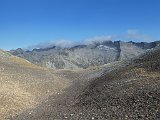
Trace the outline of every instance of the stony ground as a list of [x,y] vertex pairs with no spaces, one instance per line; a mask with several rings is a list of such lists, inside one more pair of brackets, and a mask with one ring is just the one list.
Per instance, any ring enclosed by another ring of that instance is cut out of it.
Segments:
[[[160,118],[160,54],[160,50],[156,50],[146,54],[142,56],[137,59],[124,62],[117,62],[109,64],[99,67],[95,67],[89,68],[85,70],[76,70],[78,71],[65,70],[53,71],[55,70],[41,68],[36,66],[20,64],[19,63],[13,64],[13,62],[9,63],[1,60],[0,63],[1,68],[4,68],[0,74],[1,78],[2,89],[0,89],[0,103],[3,103],[0,108],[1,112],[0,116],[2,120],[3,119],[7,118],[11,120],[60,120],[64,119],[73,120],[89,120],[93,119],[104,120],[108,119],[109,120],[115,119],[124,120],[136,120],[159,120]],[[9,82],[3,82],[5,81],[11,81]]]
[[[32,64],[29,62],[23,59],[13,56],[6,52],[2,51],[0,51],[0,86],[1,84],[0,93],[0,119],[7,119],[12,118],[17,115],[28,109],[32,108],[36,108],[37,106],[45,101],[48,101],[48,97],[51,96],[58,96],[65,92],[67,90],[64,90],[73,84],[77,84],[81,87],[86,86],[84,83],[88,82],[91,78],[100,76],[102,73],[102,69],[98,68],[92,68],[89,70],[82,71],[82,70],[73,71],[69,70],[60,70],[55,71],[51,69],[42,68]],[[95,75],[93,77],[92,74],[94,71]]]
[[22,112],[23,110],[34,107],[37,105],[45,99],[50,95],[57,94],[70,84],[67,80],[53,74],[55,72],[52,70],[50,70],[39,67],[32,64],[22,59],[16,57],[10,56],[5,56],[3,55],[0,59],[0,110],[0,119],[9,118],[7,117],[13,116]]

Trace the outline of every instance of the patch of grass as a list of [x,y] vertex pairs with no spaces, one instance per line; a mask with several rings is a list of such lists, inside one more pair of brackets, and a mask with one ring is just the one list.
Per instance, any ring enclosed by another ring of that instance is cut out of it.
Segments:
[[[13,56],[15,57],[11,57],[11,61],[17,63],[18,63],[22,65],[27,67],[38,68],[38,66],[35,65],[24,59],[17,57]],[[40,68],[41,67],[39,67],[39,68]]]
[[8,57],[12,56],[9,52],[5,51],[4,51],[0,49],[0,54],[4,56],[4,57]]

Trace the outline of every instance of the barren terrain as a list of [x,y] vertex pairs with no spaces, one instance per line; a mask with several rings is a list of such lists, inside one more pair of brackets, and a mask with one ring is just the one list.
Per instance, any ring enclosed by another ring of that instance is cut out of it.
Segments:
[[149,52],[135,59],[127,61],[122,61],[110,63],[106,65],[88,68],[84,70],[55,70],[39,67],[28,62],[20,58],[14,57],[15,56],[9,57],[1,58],[0,63],[1,70],[0,75],[1,79],[0,100],[0,119],[23,120],[21,119],[30,120],[43,120],[66,119],[72,120],[97,119],[101,120],[110,119],[126,119],[130,120],[135,119],[150,119],[160,119],[160,50],[156,49]]

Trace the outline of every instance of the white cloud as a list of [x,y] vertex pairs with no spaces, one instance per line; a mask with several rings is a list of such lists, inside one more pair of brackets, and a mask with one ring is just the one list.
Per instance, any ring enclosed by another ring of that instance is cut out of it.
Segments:
[[38,49],[43,48],[41,49],[46,48],[47,48],[55,46],[63,48],[71,47],[77,45],[81,43],[79,42],[78,42],[67,40],[54,40],[56,41],[51,41],[40,43],[39,44],[27,47],[26,49],[31,50],[35,48]]
[[106,36],[98,36],[91,38],[89,38],[85,40],[85,44],[90,44],[94,42],[100,42],[112,40],[114,36],[110,35]]
[[73,47],[73,46],[77,45],[90,44],[94,42],[102,42],[108,40],[112,40],[112,36],[95,36],[97,37],[90,38],[82,41],[78,41],[64,40],[55,40],[42,43],[39,43],[39,44],[27,47],[26,49],[31,50],[35,48],[39,49],[40,48],[47,48],[55,46],[63,48]]
[[150,37],[144,34],[141,34],[138,29],[128,29],[125,34],[120,34],[122,35],[117,34],[111,35],[102,36],[98,36],[91,38],[90,38],[85,41],[85,43],[90,44],[94,42],[101,42],[109,40],[114,41],[120,40],[123,41],[128,41],[143,42],[149,42],[154,40]]
[[91,44],[95,42],[111,41],[109,40],[114,41],[120,40],[123,41],[129,41],[144,42],[148,42],[153,41],[153,39],[146,35],[140,33],[139,30],[135,29],[131,29],[127,30],[125,34],[121,35],[109,35],[97,36],[90,38],[87,39],[82,41],[78,41],[64,40],[55,40],[47,42],[36,44],[38,45],[35,45],[27,47],[27,49],[31,50],[35,48],[47,48],[55,46],[63,48],[72,47],[76,45]]
[[129,29],[127,32],[127,33],[124,37],[124,39],[128,40],[126,41],[131,41],[131,40],[135,41],[144,42],[148,42],[152,41],[152,38],[144,34],[142,34],[137,30],[133,29]]
[[80,42],[78,42],[67,40],[61,40],[57,41],[51,41],[53,42],[55,46],[62,47],[63,48],[72,47],[76,45],[80,44]]

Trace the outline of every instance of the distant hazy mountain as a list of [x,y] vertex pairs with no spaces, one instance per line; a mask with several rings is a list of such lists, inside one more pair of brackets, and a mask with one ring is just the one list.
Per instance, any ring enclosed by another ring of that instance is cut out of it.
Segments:
[[71,47],[66,48],[62,48],[55,46],[54,46],[47,48],[34,49],[31,51],[24,51],[23,49],[19,48],[15,50],[11,50],[10,53],[17,56],[24,58],[33,63],[42,66],[50,68],[65,69],[67,69],[88,68],[90,66],[94,66],[106,64],[115,61],[130,59],[141,54],[145,53],[146,51],[155,47],[160,43],[159,41],[149,43],[143,42],[138,43],[134,42],[130,42],[114,41],[116,42],[109,41],[106,41],[102,42],[94,42],[87,45],[78,45]]

